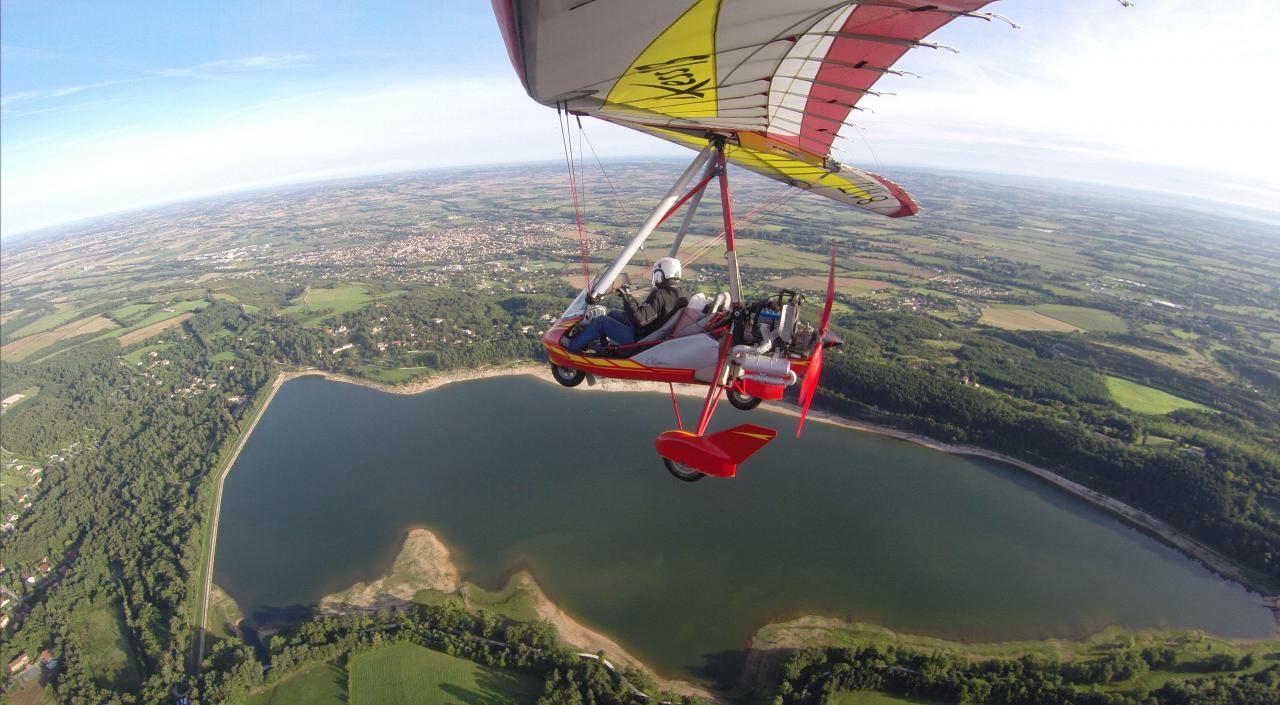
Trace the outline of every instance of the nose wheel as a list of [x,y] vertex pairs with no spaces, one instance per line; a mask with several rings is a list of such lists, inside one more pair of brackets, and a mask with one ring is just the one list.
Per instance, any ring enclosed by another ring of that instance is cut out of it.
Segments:
[[662,459],[669,473],[676,478],[685,482],[696,482],[707,476],[705,474],[685,464],[673,461],[667,458]]

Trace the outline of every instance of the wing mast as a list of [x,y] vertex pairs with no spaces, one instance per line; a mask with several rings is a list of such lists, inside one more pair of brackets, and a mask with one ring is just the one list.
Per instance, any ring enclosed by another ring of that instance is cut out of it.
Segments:
[[647,239],[666,218],[680,197],[680,193],[717,152],[716,144],[712,142],[702,149],[652,211],[635,235],[605,272],[595,280],[590,292],[595,298],[608,292],[614,281]]

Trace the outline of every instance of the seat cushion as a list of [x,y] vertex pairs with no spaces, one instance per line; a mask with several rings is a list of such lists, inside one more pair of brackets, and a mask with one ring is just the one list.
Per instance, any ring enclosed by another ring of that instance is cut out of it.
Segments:
[[696,322],[707,302],[705,295],[700,292],[690,297],[686,306],[674,312],[662,326],[637,342],[649,342],[666,338],[672,336],[673,331],[679,331],[688,326],[689,323]]

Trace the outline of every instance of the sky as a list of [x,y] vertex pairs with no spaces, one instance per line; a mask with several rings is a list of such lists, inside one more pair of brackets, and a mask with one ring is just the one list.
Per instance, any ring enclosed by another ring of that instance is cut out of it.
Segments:
[[[185,199],[297,182],[438,167],[561,159],[556,113],[527,98],[512,71],[488,2],[322,2],[59,2],[55,0],[0,0],[0,237],[94,216]],[[833,154],[839,161],[871,169],[899,166],[1001,172],[1128,187],[1280,211],[1280,132],[1276,126],[1276,77],[1280,72],[1280,4],[1269,0],[1141,0],[1128,9],[1114,0],[1006,0],[987,7],[1021,26],[961,17],[929,38],[960,51],[914,49],[896,65],[921,77],[885,77],[876,88],[893,94],[866,98]],[[586,120],[586,132],[603,159],[681,156],[684,150],[621,128]]]

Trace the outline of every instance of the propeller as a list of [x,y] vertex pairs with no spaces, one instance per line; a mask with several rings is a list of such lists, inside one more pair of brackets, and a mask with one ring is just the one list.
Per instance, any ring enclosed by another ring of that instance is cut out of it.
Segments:
[[827,339],[829,330],[829,321],[832,310],[835,291],[835,276],[836,246],[833,242],[831,249],[827,295],[818,330],[817,340],[804,376],[798,400],[802,410],[795,435],[799,437],[808,413],[821,373],[823,361],[823,349]]

